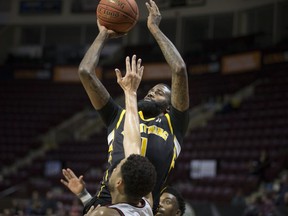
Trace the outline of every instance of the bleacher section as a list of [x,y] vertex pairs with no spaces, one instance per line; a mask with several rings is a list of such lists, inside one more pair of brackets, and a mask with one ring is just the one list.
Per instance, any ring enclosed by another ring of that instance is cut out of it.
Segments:
[[[39,81],[1,81],[0,86],[0,108],[1,112],[0,119],[0,149],[1,147],[0,156],[1,159],[0,170],[1,171],[22,159],[32,151],[40,148],[42,144],[39,138],[39,136],[45,133],[50,129],[79,111],[89,103],[88,99],[81,84],[55,84],[48,82],[43,82]],[[15,177],[15,181],[13,180],[9,181],[9,177],[5,177],[5,181],[1,181],[1,190],[6,189],[17,183],[17,178],[20,183],[24,179]],[[29,178],[29,173],[22,175]]]
[[[249,168],[249,164],[258,160],[262,151],[266,151],[270,159],[271,163],[270,167],[265,171],[265,177],[266,181],[271,181],[276,178],[280,171],[285,167],[287,168],[287,154],[288,142],[287,138],[288,130],[288,105],[287,101],[288,91],[287,67],[278,71],[270,70],[263,74],[263,83],[257,86],[255,90],[255,95],[247,100],[242,102],[239,107],[230,107],[218,113],[202,128],[195,129],[185,138],[185,142],[178,163],[177,170],[175,174],[174,181],[180,183],[185,176],[184,183],[190,180],[190,184],[181,184],[182,192],[187,199],[198,201],[229,202],[238,188],[242,188],[246,195],[250,194],[259,186],[257,176],[251,174]],[[186,180],[191,171],[190,163],[192,159],[209,160],[215,160],[217,163],[217,174],[215,177]]]

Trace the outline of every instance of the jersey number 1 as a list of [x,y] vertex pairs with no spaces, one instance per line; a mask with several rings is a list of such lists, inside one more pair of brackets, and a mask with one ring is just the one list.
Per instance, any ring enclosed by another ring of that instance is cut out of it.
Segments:
[[146,155],[147,145],[147,141],[148,139],[144,137],[141,137],[142,144],[141,147],[141,156],[145,156]]

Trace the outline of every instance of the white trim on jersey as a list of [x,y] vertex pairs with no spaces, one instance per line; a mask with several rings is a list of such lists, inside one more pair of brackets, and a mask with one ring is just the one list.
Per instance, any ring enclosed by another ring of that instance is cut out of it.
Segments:
[[181,145],[179,143],[179,141],[178,141],[176,136],[174,136],[174,142],[176,149],[176,157],[178,158],[179,155],[181,151]]
[[125,216],[153,216],[153,212],[151,207],[146,198],[142,198],[143,204],[144,205],[139,207],[131,205],[127,203],[123,203],[113,204],[109,206],[108,207],[108,208],[112,208],[116,210],[121,214]]
[[114,131],[115,129],[111,132],[110,133],[107,137],[108,145],[111,143],[114,138]]

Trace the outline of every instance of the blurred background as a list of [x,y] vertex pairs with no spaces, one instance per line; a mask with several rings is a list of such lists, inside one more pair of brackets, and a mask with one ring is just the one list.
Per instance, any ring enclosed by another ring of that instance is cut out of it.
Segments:
[[[175,168],[167,181],[181,192],[187,203],[187,215],[208,216],[288,215],[288,75],[288,0],[155,0],[162,13],[161,28],[179,50],[187,65],[190,89],[190,124]],[[83,174],[89,191],[94,194],[106,168],[107,152],[106,131],[91,104],[78,78],[77,69],[84,54],[98,33],[95,11],[98,0],[0,0],[0,215],[81,215],[81,204],[60,182],[62,168],[70,167],[78,175]],[[137,0],[140,16],[138,23],[125,37],[109,41],[104,48],[96,72],[115,100],[123,105],[123,94],[116,81],[114,67],[124,68],[124,58],[128,55],[136,54],[144,60],[145,72],[139,91],[140,98],[155,84],[161,82],[170,84],[170,72],[159,48],[146,27],[147,11],[144,0]]]

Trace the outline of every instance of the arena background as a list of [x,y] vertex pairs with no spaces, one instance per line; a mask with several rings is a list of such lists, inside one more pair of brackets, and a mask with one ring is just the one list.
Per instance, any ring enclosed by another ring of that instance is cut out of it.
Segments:
[[[288,0],[154,0],[159,6],[163,17],[160,27],[178,48],[187,65],[190,89],[190,109],[191,123],[178,160],[169,182],[181,192],[187,202],[187,215],[206,216],[232,216],[253,215],[258,208],[265,215],[287,215],[288,197],[288,59]],[[82,57],[98,32],[95,11],[98,0],[0,0],[0,215],[29,215],[33,209],[41,215],[80,215],[81,207],[78,201],[60,182],[62,168],[71,167],[78,175],[83,174],[88,190],[94,194],[105,167],[107,147],[105,130],[79,81],[77,70]],[[147,10],[143,0],[137,0],[140,11],[140,20],[132,31],[125,37],[109,41],[104,49],[96,72],[113,97],[123,104],[123,96],[115,78],[114,67],[124,68],[124,57],[135,53],[142,58],[145,66],[145,73],[140,88],[139,98],[153,85],[159,82],[170,84],[170,74],[160,50],[146,27]]]

